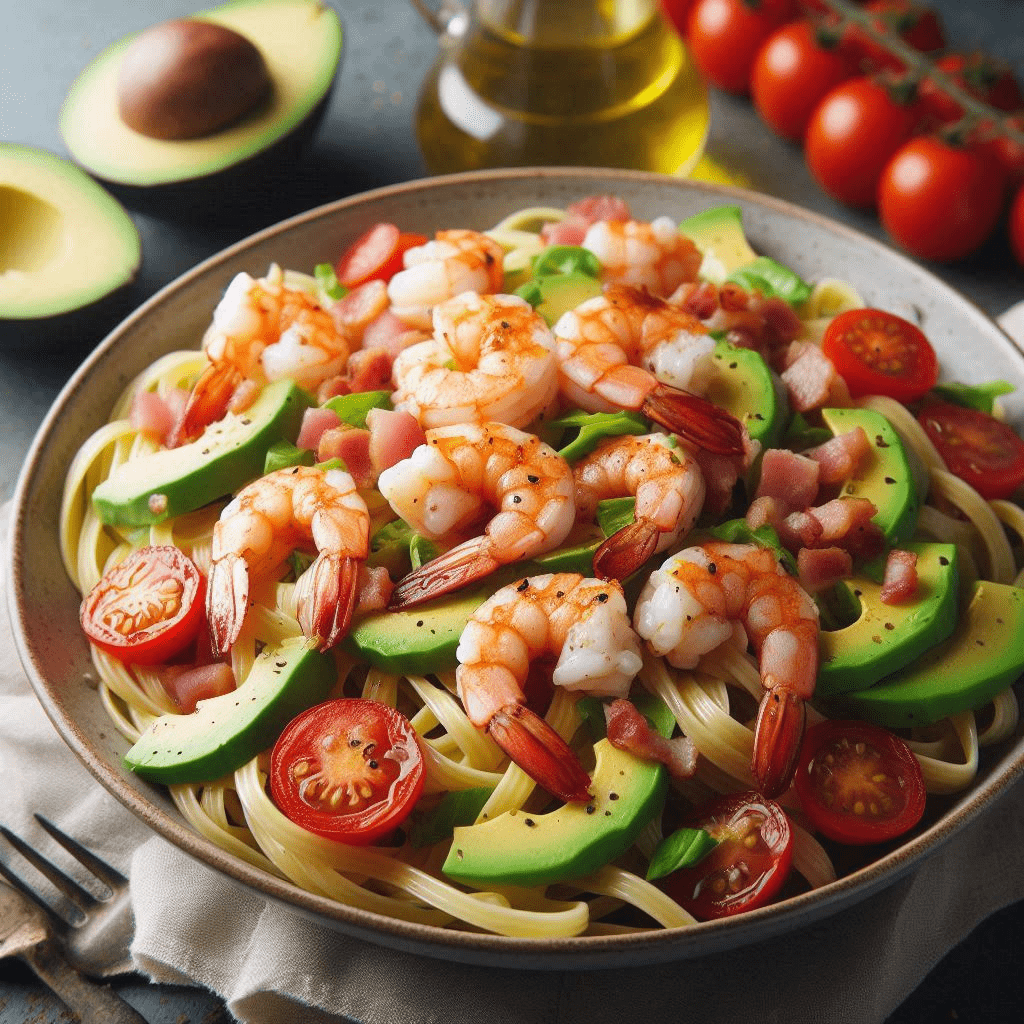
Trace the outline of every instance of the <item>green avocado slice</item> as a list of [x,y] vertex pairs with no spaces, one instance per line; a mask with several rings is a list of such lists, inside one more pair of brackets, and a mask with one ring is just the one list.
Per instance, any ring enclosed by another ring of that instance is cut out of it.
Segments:
[[549,326],[553,326],[564,313],[574,309],[585,301],[601,294],[601,282],[594,277],[579,271],[573,271],[565,274],[551,274],[532,279],[516,289],[516,294],[531,303]]
[[[527,886],[543,885],[580,877],[617,858],[632,845],[641,829],[660,811],[668,788],[665,766],[647,761],[612,746],[606,738],[595,744],[596,764],[591,774],[593,799],[586,803],[568,803],[548,813],[536,814],[516,809],[475,825],[455,827],[453,844],[441,871],[455,880],[473,885],[503,884]],[[655,698],[638,700],[637,705],[663,737],[670,736],[676,722],[665,705]]]
[[952,636],[908,665],[870,688],[844,696],[833,703],[837,710],[891,728],[927,725],[958,712],[981,707],[1009,686],[1024,673],[1024,589],[984,580],[973,584],[973,595]]
[[861,691],[912,662],[930,648],[947,639],[955,629],[958,607],[958,564],[955,544],[915,543],[902,545],[906,549],[917,553],[918,590],[914,600],[899,604],[883,604],[880,598],[881,586],[864,577],[857,577],[847,582],[860,602],[860,617],[850,625],[835,631],[822,631],[819,635],[820,664],[815,695],[824,698],[851,691]]
[[713,353],[715,372],[708,385],[706,397],[716,405],[727,410],[746,427],[751,438],[761,443],[762,449],[778,446],[788,420],[788,405],[785,390],[777,376],[773,374],[760,354],[752,350],[740,348],[719,340]]
[[174,449],[163,449],[122,464],[93,491],[92,502],[101,521],[109,525],[136,527],[150,525],[194,510],[236,490],[262,474],[267,451],[276,441],[297,436],[304,411],[313,403],[309,395],[290,381],[283,380],[267,386],[252,407],[242,414],[227,413],[221,420],[210,425],[196,441]]
[[743,227],[741,207],[733,205],[726,205],[705,210],[682,221],[679,226],[681,232],[693,241],[704,257],[699,276],[718,285],[722,284],[731,272],[757,259],[757,255],[747,241]]
[[318,652],[314,641],[296,637],[261,651],[245,681],[233,692],[199,702],[191,715],[165,715],[154,721],[124,757],[126,766],[141,776],[165,784],[214,780],[236,770],[274,742],[283,727],[300,712],[323,701],[338,677],[332,656]]
[[914,534],[920,505],[914,474],[907,453],[897,433],[883,415],[872,410],[853,408],[826,408],[821,411],[822,418],[835,436],[862,427],[871,443],[871,454],[863,460],[855,475],[844,483],[841,490],[842,496],[867,498],[875,504],[876,512],[872,519],[892,545],[897,546]]

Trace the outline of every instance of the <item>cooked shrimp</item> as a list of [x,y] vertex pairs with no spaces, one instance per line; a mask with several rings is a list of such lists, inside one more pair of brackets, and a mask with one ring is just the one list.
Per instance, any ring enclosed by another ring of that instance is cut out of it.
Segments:
[[523,428],[550,405],[558,392],[558,377],[554,336],[542,317],[521,297],[505,295],[481,295],[467,291],[437,306],[433,314],[434,336],[398,353],[391,372],[396,389],[392,399],[395,407],[412,413],[424,428],[475,422],[495,421]]
[[556,548],[566,538],[575,520],[574,486],[571,468],[565,460],[536,436],[498,422],[438,428],[426,431],[426,443],[418,447],[411,456],[380,474],[377,487],[398,514],[426,537],[444,541],[459,540],[478,525],[491,508],[498,508],[480,536],[473,536],[406,576],[392,593],[391,608],[412,606],[475,581],[503,566]]
[[572,750],[544,720],[526,706],[523,688],[532,663],[546,657],[557,658],[552,679],[555,685],[600,696],[624,697],[642,664],[639,642],[631,626],[621,586],[615,581],[589,580],[573,572],[530,577],[500,589],[473,613],[462,634],[456,653],[459,664],[456,677],[459,696],[472,723],[487,732],[511,759],[547,791],[566,801],[587,801],[590,779]]
[[305,636],[319,638],[321,650],[331,647],[347,632],[357,597],[357,570],[368,554],[370,517],[350,475],[342,470],[297,466],[275,471],[244,487],[224,509],[213,532],[212,561],[207,593],[207,612],[214,648],[221,654],[227,653],[238,638],[249,603],[251,582],[272,576],[295,548],[314,546],[317,557],[296,584],[297,616]]
[[388,285],[388,294],[393,314],[412,326],[428,330],[431,324],[431,310],[438,304],[468,290],[484,294],[500,291],[503,280],[503,249],[496,241],[479,232],[463,229],[437,231],[434,240],[406,251],[403,257],[404,268],[393,276]]
[[607,439],[573,466],[578,517],[588,519],[594,516],[598,502],[608,498],[634,495],[636,499],[634,522],[622,528],[600,545],[594,557],[594,574],[600,578],[625,579],[654,554],[666,549],[691,529],[702,508],[705,494],[704,477],[695,459],[667,435],[655,433],[642,436],[629,435]]
[[702,261],[701,253],[690,239],[683,235],[671,218],[664,216],[649,222],[600,220],[588,228],[581,245],[595,254],[602,265],[602,281],[645,287],[657,296],[668,297],[681,283],[695,280]]
[[613,411],[623,408],[639,411],[665,428],[704,449],[722,455],[742,455],[742,428],[732,415],[683,388],[701,387],[709,367],[714,341],[697,318],[638,288],[622,285],[606,285],[602,293],[565,314],[555,323],[560,392],[567,402],[592,412]]
[[755,730],[752,772],[763,793],[772,797],[783,791],[791,780],[804,726],[805,702],[813,696],[818,668],[818,610],[812,599],[782,567],[773,552],[760,546],[710,542],[674,554],[649,578],[637,602],[633,625],[652,651],[680,668],[693,668],[702,655],[731,640],[745,644],[748,638],[758,656],[763,694]]
[[234,277],[214,311],[212,323],[204,335],[203,346],[210,365],[194,386],[185,409],[174,430],[171,447],[196,438],[207,425],[223,417],[242,381],[258,386],[284,378],[294,379],[301,387],[312,389],[345,367],[350,345],[330,314],[307,292],[285,286],[282,269],[274,264],[265,278],[257,280],[243,271]]

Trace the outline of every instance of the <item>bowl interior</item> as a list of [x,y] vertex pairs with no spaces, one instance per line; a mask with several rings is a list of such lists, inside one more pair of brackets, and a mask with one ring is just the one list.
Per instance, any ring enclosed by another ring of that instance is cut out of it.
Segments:
[[[65,473],[72,454],[107,417],[113,401],[133,377],[163,352],[196,347],[223,288],[238,270],[261,275],[271,262],[308,271],[318,262],[333,262],[351,240],[382,219],[428,234],[440,227],[487,228],[517,209],[535,205],[564,206],[589,194],[610,193],[625,197],[638,219],[667,214],[677,220],[723,202],[741,206],[750,244],[812,280],[836,276],[854,284],[868,303],[916,317],[939,353],[945,377],[973,383],[1002,378],[1024,386],[1024,358],[1006,335],[976,307],[913,262],[856,232],[785,203],[738,190],[639,173],[570,169],[528,169],[452,176],[395,186],[339,201],[264,231],[215,256],[167,287],[119,326],[92,354],[67,385],[39,431],[18,483],[13,533],[10,602],[22,659],[41,702],[66,742],[104,786],[166,839],[229,877],[339,929],[393,947],[459,961],[536,968],[625,966],[699,955],[760,940],[828,915],[894,881],[974,816],[1022,771],[1024,753],[1021,733],[986,761],[979,779],[932,828],[894,852],[827,887],[739,917],[678,930],[563,940],[523,940],[411,925],[333,903],[247,865],[209,843],[186,826],[165,792],[126,771],[120,761],[128,745],[112,727],[93,690],[84,682],[92,668],[78,622],[79,597],[64,573],[58,546],[58,516]],[[1020,421],[1022,408],[1011,401],[1010,415]]]

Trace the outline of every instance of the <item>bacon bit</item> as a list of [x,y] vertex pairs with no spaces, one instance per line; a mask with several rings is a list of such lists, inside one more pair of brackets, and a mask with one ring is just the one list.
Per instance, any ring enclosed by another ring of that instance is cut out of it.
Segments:
[[[686,449],[698,464],[705,481],[706,494],[703,508],[708,515],[721,516],[730,505],[737,480],[747,471],[760,451],[760,443],[752,439],[744,426],[740,424],[741,441],[743,448],[742,454],[734,456],[713,453],[695,444],[685,444]],[[676,440],[683,443],[681,437]]]
[[323,405],[332,398],[350,394],[351,388],[346,375],[335,375],[322,382],[317,389],[316,396],[319,405]]
[[368,566],[361,564],[359,568],[358,583],[358,597],[356,612],[362,614],[367,614],[385,609],[389,602],[395,585],[391,579],[386,568],[382,566]]
[[542,240],[546,245],[580,246],[585,237],[588,226],[587,222],[581,218],[574,218],[568,217],[560,222],[548,222],[543,225],[540,232]]
[[545,223],[541,229],[542,240],[548,245],[581,245],[589,226],[599,221],[627,221],[631,219],[631,213],[628,204],[619,197],[607,195],[595,195],[569,205],[566,210],[566,216],[563,221]]
[[415,449],[426,442],[424,432],[414,417],[406,411],[390,410],[375,408],[368,412],[366,420],[370,435],[369,446],[369,458],[377,474],[409,457]]
[[820,522],[813,513],[814,509],[808,509],[789,513],[777,528],[781,543],[790,551],[796,552],[803,548],[814,548],[823,546],[822,541],[824,530]]
[[362,338],[363,349],[379,349],[384,351],[393,359],[402,350],[428,337],[427,332],[412,328],[389,309],[382,313],[367,325]]
[[853,563],[850,553],[836,546],[816,549],[802,548],[797,552],[797,563],[799,583],[810,595],[828,589],[841,580],[851,576]]
[[155,392],[147,391],[137,392],[133,398],[129,415],[129,421],[134,429],[149,435],[163,445],[167,444],[167,438],[177,421],[187,402],[188,392],[183,389],[174,389],[164,398]]
[[878,526],[870,520],[877,510],[873,502],[864,498],[841,497],[806,511],[821,524],[822,532],[817,546],[838,545],[857,557],[873,557],[881,552],[885,545],[884,535]]
[[754,499],[748,508],[745,518],[746,523],[753,531],[767,525],[774,529],[778,533],[789,511],[788,505],[784,501],[772,496],[763,496]]
[[817,462],[820,468],[820,479],[822,483],[832,484],[839,483],[856,474],[861,462],[871,449],[871,443],[864,429],[859,426],[850,431],[838,435],[818,446],[804,451],[803,455]]
[[770,496],[797,509],[812,505],[817,496],[820,469],[817,461],[785,449],[767,449],[761,463],[761,473],[755,497]]
[[362,344],[363,335],[368,325],[388,308],[387,284],[377,279],[360,285],[332,305],[330,312],[337,328],[353,348]]
[[346,370],[351,393],[362,393],[370,391],[390,390],[391,375],[393,359],[392,355],[382,348],[363,348],[352,353],[348,358]]
[[697,762],[697,752],[689,738],[684,736],[666,739],[652,729],[648,722],[630,701],[620,698],[604,706],[608,738],[611,744],[618,749],[625,750],[643,759],[664,764],[673,778],[688,778],[693,776]]
[[791,407],[796,411],[803,412],[826,406],[848,406],[852,403],[845,383],[837,373],[832,363],[816,344],[806,342],[794,342],[788,346],[784,358],[785,367],[780,376],[786,387]]
[[887,558],[879,600],[888,605],[900,604],[913,598],[918,590],[917,554],[903,549],[891,549]]
[[328,408],[312,408],[305,410],[296,442],[296,447],[303,449],[313,450],[317,449],[325,432],[338,426],[341,422],[339,416],[332,410]]
[[354,427],[348,424],[341,424],[325,431],[321,437],[317,446],[317,461],[324,462],[336,458],[342,459],[357,488],[371,487],[376,483],[377,475],[370,457],[370,434],[368,430]]
[[237,688],[231,665],[224,662],[218,661],[211,664],[197,665],[168,665],[158,669],[158,675],[162,686],[183,714],[191,714],[195,709],[198,702],[231,692]]

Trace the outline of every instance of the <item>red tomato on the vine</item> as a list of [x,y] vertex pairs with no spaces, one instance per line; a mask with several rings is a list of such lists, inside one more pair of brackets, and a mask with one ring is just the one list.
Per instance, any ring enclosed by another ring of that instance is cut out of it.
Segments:
[[808,123],[805,138],[805,157],[812,174],[823,189],[839,201],[852,206],[868,208],[875,205],[879,178],[890,158],[912,135],[918,120],[916,108],[897,102],[883,85],[864,77],[857,77],[840,84],[826,95],[815,109]]
[[779,134],[794,141],[802,141],[811,116],[820,99],[833,88],[854,75],[855,69],[852,61],[836,47],[825,47],[818,41],[816,29],[807,20],[797,20],[777,29],[757,52],[752,69],[750,89],[753,102],[763,120]]
[[[977,99],[999,110],[1010,112],[1020,110],[1024,105],[1024,97],[1012,69],[1006,63],[981,53],[966,54],[948,54],[935,61],[936,69],[948,76],[951,80]],[[930,78],[926,77],[920,83],[918,93],[923,114],[939,125],[958,121],[965,113],[959,103],[945,92]]]
[[950,262],[965,257],[981,246],[994,230],[1002,210],[1006,183],[1005,172],[985,154],[965,148],[956,148],[935,137],[922,136],[909,141],[896,152],[883,171],[878,185],[878,210],[882,225],[897,244],[918,258],[942,262]]
[[1024,268],[1024,186],[1020,186],[1017,190],[1010,207],[1008,222],[1010,242],[1017,262]]
[[[991,122],[981,125],[970,141],[971,147],[987,155],[1002,167],[1006,174],[1010,183],[1016,184],[1024,181],[1024,115],[1008,117],[1001,125]],[[1014,131],[1021,141],[1011,137],[1006,129]]]
[[772,32],[796,15],[794,0],[696,0],[687,17],[686,34],[694,61],[704,78],[713,85],[726,91],[741,94],[748,91],[752,65],[759,48]]
[[695,0],[660,0],[660,8],[665,18],[678,34],[685,37],[687,29],[687,18]]
[[[946,38],[940,19],[933,9],[910,0],[871,0],[863,8],[873,15],[875,27],[879,30],[900,38],[908,45],[921,52],[933,53],[946,48]],[[841,45],[863,69],[873,71],[889,70],[898,72],[904,70],[904,63],[856,26],[850,26]]]

